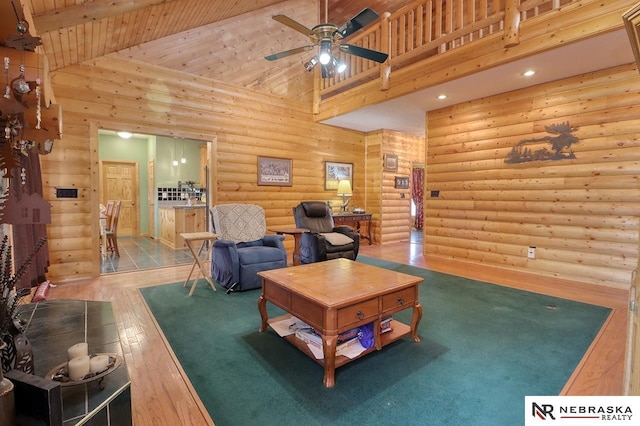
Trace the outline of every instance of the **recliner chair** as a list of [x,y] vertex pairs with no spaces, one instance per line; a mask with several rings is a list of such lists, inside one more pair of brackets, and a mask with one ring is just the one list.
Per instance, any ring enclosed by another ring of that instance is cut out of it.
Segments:
[[251,204],[222,204],[210,208],[213,231],[218,236],[212,247],[211,276],[223,287],[227,289],[227,293],[234,291],[242,291],[261,288],[262,280],[257,274],[258,272],[287,266],[287,254],[283,243],[284,235],[266,235],[266,223],[264,209],[259,206]]
[[310,229],[302,235],[300,246],[302,264],[306,264],[338,258],[347,258],[355,261],[359,250],[360,236],[352,227],[343,225],[335,228],[329,205],[322,201],[306,201],[293,208],[294,219],[296,227]]

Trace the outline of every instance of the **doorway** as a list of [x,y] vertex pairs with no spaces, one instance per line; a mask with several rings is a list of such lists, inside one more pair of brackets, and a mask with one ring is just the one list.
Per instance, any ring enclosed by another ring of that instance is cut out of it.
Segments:
[[137,236],[139,232],[139,204],[137,199],[139,191],[138,180],[138,162],[132,162],[114,161],[100,160],[101,178],[101,203],[106,206],[108,200],[116,200],[121,202],[118,224],[118,236]]
[[[110,199],[123,200],[117,234],[120,257],[110,255],[95,257],[99,264],[98,274],[160,268],[192,263],[193,259],[187,249],[173,249],[154,238],[160,235],[161,222],[159,212],[160,208],[185,201],[175,199],[180,181],[195,181],[196,186],[210,186],[204,180],[200,171],[206,165],[211,164],[212,142],[136,133],[125,137],[114,131],[97,129],[98,192],[96,201],[104,205]],[[205,199],[211,199],[209,189]],[[125,209],[126,204],[131,209]]]

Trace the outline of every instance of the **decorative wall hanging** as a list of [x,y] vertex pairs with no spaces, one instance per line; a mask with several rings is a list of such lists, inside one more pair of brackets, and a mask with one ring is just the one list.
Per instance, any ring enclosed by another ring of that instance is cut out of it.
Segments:
[[325,161],[325,190],[330,190],[337,191],[338,187],[339,180],[349,180],[352,189],[353,187],[353,163],[347,163],[333,162]]
[[526,139],[521,140],[514,146],[505,159],[505,163],[519,163],[533,161],[558,160],[577,158],[571,149],[571,146],[580,140],[573,134],[578,128],[572,128],[568,122],[564,123],[545,126],[546,132],[557,136],[545,136],[540,138]]
[[383,163],[384,167],[384,171],[398,171],[398,155],[384,154],[384,159]]
[[258,157],[258,185],[283,186],[292,186],[292,160],[290,159],[266,157]]
[[394,187],[397,189],[408,189],[409,187],[409,177],[407,176],[395,176],[395,182]]

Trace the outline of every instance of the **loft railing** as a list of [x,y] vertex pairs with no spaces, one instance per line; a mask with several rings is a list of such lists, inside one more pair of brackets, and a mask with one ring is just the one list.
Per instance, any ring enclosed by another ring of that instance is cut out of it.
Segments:
[[390,57],[382,64],[340,52],[339,56],[348,66],[346,71],[331,78],[322,78],[317,74],[315,97],[317,101],[322,98],[380,77],[382,90],[388,88],[390,74],[393,70],[448,51],[481,39],[497,32],[503,32],[506,47],[519,44],[519,23],[579,0],[418,0],[405,6],[393,14],[386,14],[375,24],[346,41],[347,43],[388,53]]

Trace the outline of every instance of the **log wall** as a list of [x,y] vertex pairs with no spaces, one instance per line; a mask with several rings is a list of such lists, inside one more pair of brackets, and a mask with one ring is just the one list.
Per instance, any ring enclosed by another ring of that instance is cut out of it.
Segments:
[[[352,203],[364,206],[364,165],[365,139],[362,133],[313,123],[309,105],[233,86],[209,79],[185,75],[169,69],[151,66],[114,55],[106,57],[65,68],[52,73],[52,84],[64,112],[64,136],[51,155],[42,157],[42,166],[45,198],[52,204],[52,224],[48,227],[52,263],[48,276],[53,282],[97,275],[99,266],[98,237],[98,180],[97,133],[99,128],[104,128],[209,141],[212,147],[212,175],[215,179],[213,203],[254,203],[265,207],[268,226],[294,225],[291,208],[302,200],[332,201],[334,206],[339,206],[339,198],[334,191],[324,191],[324,160],[354,163],[354,192]],[[293,160],[293,186],[257,186],[257,156],[289,158]],[[55,186],[78,187],[79,199],[59,200],[55,198]],[[293,243],[289,236],[285,244],[291,253]]]
[[[367,134],[366,140],[367,200],[367,212],[373,214],[374,225],[372,237],[375,243],[390,243],[409,239],[411,230],[411,189],[395,189],[395,176],[411,177],[412,162],[424,161],[425,143],[424,138],[388,130],[379,130]],[[384,154],[396,155],[398,159],[398,171],[384,171]]]
[[[632,271],[638,263],[638,249],[640,218],[640,107],[637,101],[640,90],[640,77],[634,64],[591,73],[429,112],[427,122],[427,195],[425,211],[424,250],[426,254],[515,269],[538,274],[628,289]],[[510,163],[504,161],[520,140],[559,136],[546,131],[546,126],[569,123],[578,142],[569,146],[576,158]],[[536,259],[527,258],[528,246],[536,246]],[[429,191],[440,191],[438,198],[430,197]]]

